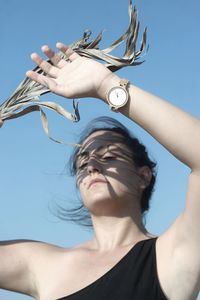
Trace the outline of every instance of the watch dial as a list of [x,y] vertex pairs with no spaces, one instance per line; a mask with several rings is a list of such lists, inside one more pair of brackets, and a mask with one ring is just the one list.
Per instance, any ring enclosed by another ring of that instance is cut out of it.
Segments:
[[122,105],[126,102],[127,98],[127,94],[126,92],[123,88],[117,87],[119,88],[113,88],[115,89],[111,90],[109,97],[110,102],[114,105],[119,106],[117,105]]

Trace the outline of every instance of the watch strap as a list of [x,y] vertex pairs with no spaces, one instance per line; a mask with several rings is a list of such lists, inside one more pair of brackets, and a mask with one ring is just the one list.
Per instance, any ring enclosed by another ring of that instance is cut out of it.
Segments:
[[128,83],[129,85],[129,80],[125,79],[121,79],[119,83],[120,86],[125,88],[127,91]]

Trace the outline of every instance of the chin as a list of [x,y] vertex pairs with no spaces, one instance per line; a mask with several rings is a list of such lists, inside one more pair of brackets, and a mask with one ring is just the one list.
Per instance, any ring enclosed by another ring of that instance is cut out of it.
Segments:
[[105,195],[105,193],[99,192],[95,192],[89,197],[86,198],[88,199],[83,199],[83,202],[86,207],[90,210],[97,209],[101,207],[103,207],[105,208],[108,203],[111,203],[112,199],[112,198],[109,194]]

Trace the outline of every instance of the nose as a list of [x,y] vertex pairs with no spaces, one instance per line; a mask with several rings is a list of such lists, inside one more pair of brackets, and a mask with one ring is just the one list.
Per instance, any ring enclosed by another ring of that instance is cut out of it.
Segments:
[[102,168],[101,165],[96,159],[92,158],[91,158],[88,163],[87,166],[87,170],[88,174],[95,173],[95,172],[100,173],[102,172]]

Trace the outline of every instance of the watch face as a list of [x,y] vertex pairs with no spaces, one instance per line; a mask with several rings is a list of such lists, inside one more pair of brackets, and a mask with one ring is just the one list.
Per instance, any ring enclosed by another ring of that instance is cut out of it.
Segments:
[[114,106],[121,106],[125,105],[128,99],[128,95],[125,89],[124,89],[120,87],[114,87],[114,88],[110,90],[110,92],[108,96],[109,102]]

